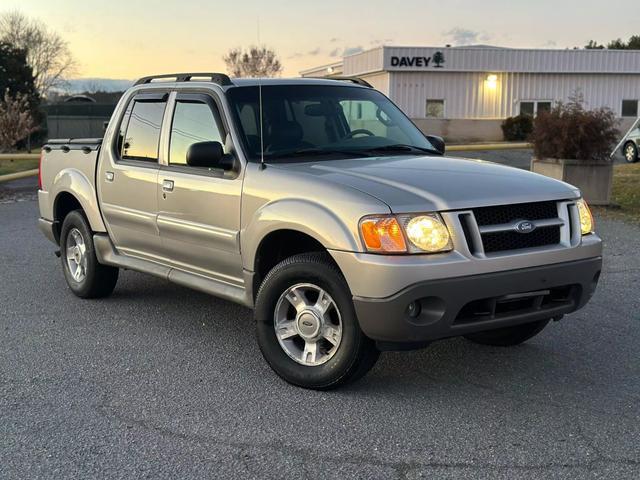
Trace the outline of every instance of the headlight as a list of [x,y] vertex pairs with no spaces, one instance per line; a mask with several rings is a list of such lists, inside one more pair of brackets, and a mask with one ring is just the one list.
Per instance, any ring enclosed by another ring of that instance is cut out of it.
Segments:
[[585,200],[580,198],[576,203],[578,209],[580,221],[582,235],[590,234],[594,232],[594,221],[590,210]]
[[452,250],[452,243],[448,229],[437,213],[423,215],[377,216],[366,217],[360,221],[360,228],[363,240],[367,250],[375,252],[392,253],[432,253],[448,251]]

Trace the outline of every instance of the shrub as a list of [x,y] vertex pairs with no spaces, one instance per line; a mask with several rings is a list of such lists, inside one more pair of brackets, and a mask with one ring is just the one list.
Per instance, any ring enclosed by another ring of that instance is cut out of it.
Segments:
[[501,126],[505,140],[510,141],[523,141],[528,139],[533,130],[533,118],[529,115],[520,115],[505,119]]
[[610,161],[610,154],[616,142],[619,133],[617,129],[618,123],[613,112],[609,109],[603,108],[592,110],[585,110],[581,95],[575,95],[566,103],[560,103],[548,112],[542,112],[536,117],[531,138],[535,156],[540,159],[546,158],[571,159],[589,161],[606,162]]

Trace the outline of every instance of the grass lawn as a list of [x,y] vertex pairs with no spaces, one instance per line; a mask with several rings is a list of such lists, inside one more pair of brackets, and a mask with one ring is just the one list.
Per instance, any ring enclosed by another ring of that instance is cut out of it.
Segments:
[[0,159],[0,175],[3,175],[28,170],[39,168],[38,167],[39,160],[37,159],[18,160],[6,159]]
[[614,170],[612,201],[616,206],[608,207],[594,207],[594,212],[605,217],[611,217],[624,219],[640,224],[640,163],[633,164],[615,165]]

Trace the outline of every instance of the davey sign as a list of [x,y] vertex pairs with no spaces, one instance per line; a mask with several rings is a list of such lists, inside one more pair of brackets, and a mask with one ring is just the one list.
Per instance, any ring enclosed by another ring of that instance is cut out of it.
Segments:
[[438,50],[431,56],[426,57],[424,56],[390,56],[390,66],[396,68],[426,68],[430,67],[437,68],[442,68],[445,61],[444,54]]

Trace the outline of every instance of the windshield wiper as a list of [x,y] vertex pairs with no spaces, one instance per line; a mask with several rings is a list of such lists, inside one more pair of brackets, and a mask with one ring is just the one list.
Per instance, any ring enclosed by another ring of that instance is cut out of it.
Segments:
[[398,152],[419,153],[423,153],[438,154],[440,153],[433,149],[406,144],[394,144],[390,145],[387,145],[376,147],[366,149],[367,152]]
[[360,150],[351,150],[347,149],[343,150],[339,149],[308,148],[307,148],[292,151],[278,152],[266,155],[266,158],[271,159],[279,159],[309,156],[328,155],[347,155],[361,157],[368,157],[372,155],[366,151]]

